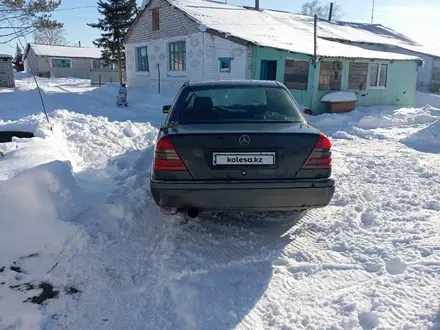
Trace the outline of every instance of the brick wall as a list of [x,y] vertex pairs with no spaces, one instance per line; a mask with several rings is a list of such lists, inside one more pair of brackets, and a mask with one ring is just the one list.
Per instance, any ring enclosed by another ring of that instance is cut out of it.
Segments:
[[[249,71],[249,53],[252,53],[252,49],[226,39],[209,34],[205,34],[205,48],[204,57],[205,61],[204,70],[204,79],[209,80],[221,80],[244,79],[250,76]],[[232,58],[231,65],[231,72],[220,72],[220,62],[219,58]]]
[[[148,5],[135,26],[131,31],[127,38],[126,43],[131,44],[141,43],[147,41],[178,37],[179,36],[192,34],[200,31],[197,23],[188,18],[184,13],[171,6],[167,1],[161,0],[151,0],[150,4]],[[152,9],[159,8],[159,30],[153,32],[152,25]]]
[[0,57],[0,87],[5,87],[10,88],[15,87],[15,83],[14,78],[12,63],[12,58],[8,57]]
[[[159,83],[159,75],[162,89],[178,89],[185,81],[192,80],[224,79],[251,79],[252,72],[253,49],[233,42],[227,39],[218,37],[201,31],[197,23],[193,21],[182,12],[172,7],[164,0],[152,0],[128,36],[126,42],[127,85],[131,87],[146,87],[157,91]],[[171,72],[169,66],[169,42],[186,41],[186,58],[187,68],[186,72]],[[137,72],[136,63],[136,47],[147,47],[149,72]],[[225,57],[233,58],[231,73],[220,72],[220,63],[219,59]],[[159,8],[159,30],[153,32],[152,20],[154,8]]]

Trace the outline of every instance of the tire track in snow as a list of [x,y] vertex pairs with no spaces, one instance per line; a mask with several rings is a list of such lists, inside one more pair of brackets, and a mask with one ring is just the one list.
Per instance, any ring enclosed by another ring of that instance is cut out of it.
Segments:
[[[315,220],[320,215],[313,211],[309,214],[301,215],[294,226],[288,221],[280,224],[270,219],[251,220],[241,228],[233,221],[227,225],[218,222],[217,217],[206,218],[201,221],[184,226],[173,228],[172,233],[166,238],[174,247],[163,252],[162,256],[166,255],[167,262],[161,270],[162,283],[171,291],[171,297],[182,318],[182,322],[189,328],[197,328],[203,316],[193,314],[200,309],[200,297],[203,301],[203,288],[208,287],[210,297],[220,297],[226,293],[222,290],[229,290],[217,282],[212,288],[209,280],[226,271],[233,279],[235,272],[250,272],[257,271],[261,265],[268,268],[266,287],[272,285],[272,265],[277,263],[288,245],[290,252],[306,249],[311,245],[316,244],[317,234],[312,232],[308,222]],[[242,322],[255,328],[259,319],[258,312],[254,313],[253,309],[255,302],[241,316],[233,318],[223,324],[228,327],[238,325]],[[189,264],[185,271],[176,269],[176,265]],[[267,288],[263,289],[257,298],[256,302]],[[195,286],[198,290],[194,291],[194,282],[203,287]],[[299,215],[291,215],[290,218],[297,219]],[[187,296],[196,295],[188,301]],[[237,313],[230,308],[231,313]],[[237,281],[244,281],[240,277]],[[227,313],[226,310],[219,313]]]

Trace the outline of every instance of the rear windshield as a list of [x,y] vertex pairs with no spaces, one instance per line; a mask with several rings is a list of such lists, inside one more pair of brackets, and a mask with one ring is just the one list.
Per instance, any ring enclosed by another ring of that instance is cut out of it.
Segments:
[[182,123],[214,123],[265,122],[305,122],[300,110],[287,90],[277,87],[233,87],[190,87],[183,89],[176,103],[171,115],[170,121]]

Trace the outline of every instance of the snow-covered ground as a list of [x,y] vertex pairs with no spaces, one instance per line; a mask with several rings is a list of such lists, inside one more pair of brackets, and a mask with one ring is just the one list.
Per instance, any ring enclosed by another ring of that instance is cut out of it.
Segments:
[[39,106],[35,85],[30,78],[22,77],[15,90],[0,90],[0,130],[19,129],[35,131],[36,138],[17,140],[0,146],[5,155],[0,164],[0,329],[336,329],[440,329],[440,148],[439,129],[440,111],[434,95],[418,94],[417,108],[376,107],[359,109],[351,113],[308,118],[332,138],[334,146],[334,175],[337,181],[337,190],[330,207],[301,214],[205,214],[198,220],[182,224],[177,217],[166,218],[160,213],[149,194],[148,177],[157,126],[163,118],[160,106],[171,102],[172,92],[160,96],[140,90],[129,90],[129,109],[115,107],[116,86],[88,87],[86,81],[40,79],[51,125],[47,124]]

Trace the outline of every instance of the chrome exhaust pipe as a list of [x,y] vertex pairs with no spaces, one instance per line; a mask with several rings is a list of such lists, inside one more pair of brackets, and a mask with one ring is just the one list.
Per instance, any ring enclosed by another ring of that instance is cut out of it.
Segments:
[[176,208],[161,208],[160,210],[162,214],[167,215],[176,215],[178,213],[178,209]]
[[187,211],[187,216],[192,219],[194,219],[198,217],[199,215],[199,210],[195,208],[192,208]]

